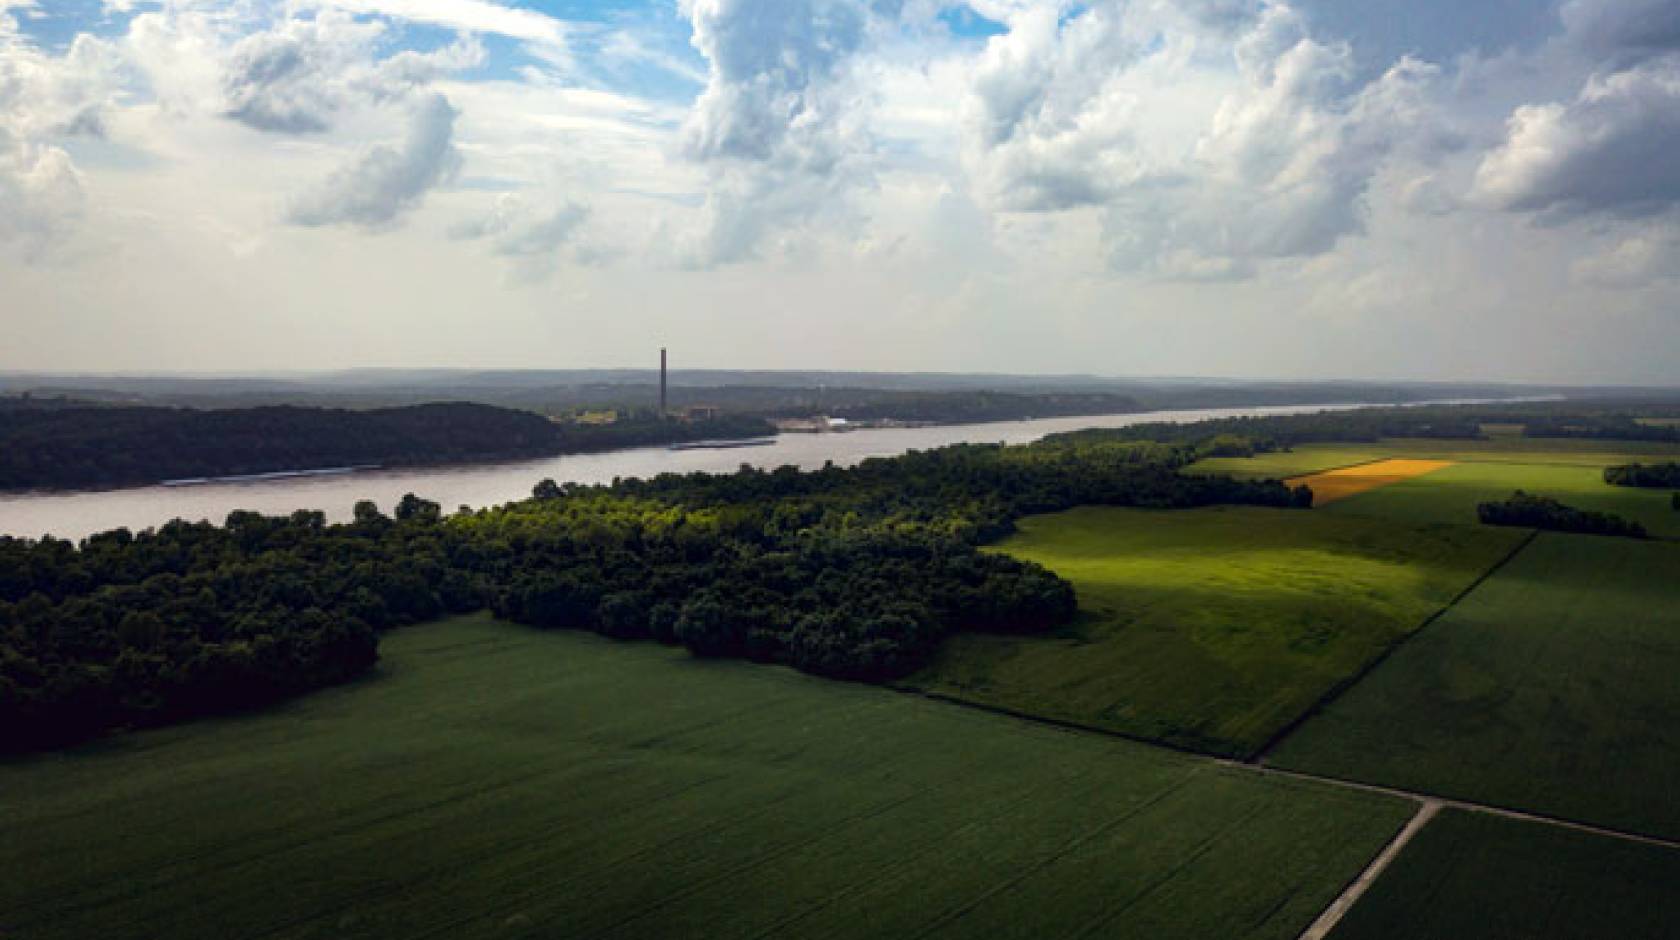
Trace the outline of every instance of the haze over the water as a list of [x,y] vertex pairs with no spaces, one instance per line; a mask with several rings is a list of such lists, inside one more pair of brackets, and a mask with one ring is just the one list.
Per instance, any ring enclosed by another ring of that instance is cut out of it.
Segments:
[[1368,0],[1094,0],[542,0],[255,0],[251,3],[0,0],[0,369],[92,370],[337,368],[364,364],[565,367],[645,363],[655,338],[681,351],[684,366],[1672,383],[1680,378],[1680,2],[1676,0]]

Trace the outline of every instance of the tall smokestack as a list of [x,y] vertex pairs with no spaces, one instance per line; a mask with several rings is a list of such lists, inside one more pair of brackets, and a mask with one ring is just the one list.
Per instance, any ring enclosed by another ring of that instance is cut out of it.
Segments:
[[659,409],[661,417],[667,414],[667,351],[663,346],[660,351],[660,374]]

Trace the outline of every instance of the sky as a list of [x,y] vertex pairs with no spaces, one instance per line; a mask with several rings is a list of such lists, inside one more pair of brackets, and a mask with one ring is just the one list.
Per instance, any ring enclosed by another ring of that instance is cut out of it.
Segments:
[[234,0],[0,0],[0,370],[238,372],[366,366],[573,367],[651,365],[661,344],[685,367],[1185,375],[1271,378],[1446,379],[1680,385],[1680,0],[577,0]]

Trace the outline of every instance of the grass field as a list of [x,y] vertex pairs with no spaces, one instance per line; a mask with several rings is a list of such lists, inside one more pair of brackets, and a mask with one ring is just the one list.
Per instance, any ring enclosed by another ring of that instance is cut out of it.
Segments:
[[911,678],[910,684],[963,699],[1094,726],[1215,753],[1250,754],[1330,690],[1451,600],[1522,538],[1517,531],[1452,526],[1415,527],[1327,513],[1240,507],[1164,512],[1095,507],[1026,519],[999,550],[1043,564],[1072,581],[1080,597],[1081,619],[1063,635],[1031,638],[961,635],[948,640],[931,668]]
[[1545,533],[1507,565],[1330,706],[1287,738],[1268,761],[1279,766],[1431,792],[1680,839],[1680,655],[1680,544]]
[[1490,816],[1447,810],[1425,827],[1331,934],[1331,940],[1417,940],[1421,938],[1462,938],[1466,940],[1536,940],[1542,938],[1625,940],[1670,940],[1680,919],[1680,851]]
[[[1266,454],[1251,458],[1219,458],[1197,462],[1190,471],[1228,473],[1247,478],[1292,477],[1392,458],[1454,461],[1453,465],[1330,502],[1322,507],[1331,512],[1392,518],[1403,521],[1477,524],[1476,507],[1479,502],[1508,498],[1515,489],[1551,496],[1577,508],[1614,513],[1642,523],[1653,535],[1680,538],[1680,513],[1672,508],[1668,490],[1613,486],[1603,483],[1601,468],[1612,464],[1645,461],[1680,452],[1674,445],[1639,445],[1634,443],[1519,439],[1481,442],[1394,440],[1371,445],[1307,445],[1288,453]],[[1611,449],[1642,448],[1650,453],[1618,453]]]
[[1412,812],[1404,801],[1259,775],[1114,739],[1070,733],[881,689],[815,679],[777,668],[698,660],[669,648],[534,631],[475,616],[390,634],[376,676],[256,715],[125,735],[73,751],[0,766],[0,934],[11,940],[58,938],[631,937],[1296,937]]

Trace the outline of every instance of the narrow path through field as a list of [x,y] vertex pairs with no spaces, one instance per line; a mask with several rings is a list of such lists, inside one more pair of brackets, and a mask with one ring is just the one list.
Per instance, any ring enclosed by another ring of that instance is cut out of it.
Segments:
[[1680,840],[1671,839],[1588,824],[1567,819],[1487,804],[1461,800],[1441,795],[1364,783],[1357,781],[1226,760],[1218,760],[1223,765],[1250,770],[1261,774],[1282,777],[1410,799],[1421,804],[1435,803],[1441,807],[1491,815],[1572,830],[1618,840],[1680,850]]
[[1440,806],[1574,830],[1615,839],[1680,850],[1680,841],[1594,825],[1500,806],[1456,799],[1445,795],[1372,784],[1344,778],[1325,776],[1268,766],[1255,761],[1218,757],[1149,740],[1113,730],[1061,719],[1043,717],[1003,707],[967,701],[953,696],[901,686],[885,686],[891,690],[955,706],[1054,728],[1074,734],[1089,734],[1124,740],[1202,759],[1220,766],[1257,774],[1293,779],[1403,798],[1420,804],[1435,803]]
[[[1419,811],[1349,887],[1301,934],[1301,940],[1323,940],[1405,847],[1443,808],[1494,816],[1585,833],[1606,838],[1680,851],[1680,841],[1610,828],[1493,805],[1455,799],[1439,795],[1266,766],[1256,762],[1196,755],[1217,765],[1239,771],[1397,797],[1418,803]],[[1071,733],[1117,738],[1182,753],[1192,753],[1109,730],[1062,720],[1046,718],[903,687],[889,687],[905,694],[912,694],[957,706],[1051,727]],[[1531,542],[1532,538],[1520,544],[1517,551]]]
[[1300,940],[1324,940],[1352,907],[1415,836],[1440,811],[1442,804],[1438,801],[1430,800],[1424,802],[1416,814],[1360,875],[1346,889],[1301,935]]

